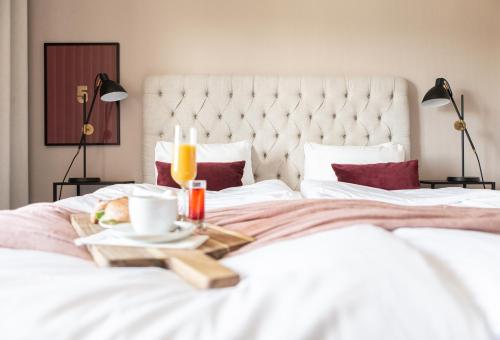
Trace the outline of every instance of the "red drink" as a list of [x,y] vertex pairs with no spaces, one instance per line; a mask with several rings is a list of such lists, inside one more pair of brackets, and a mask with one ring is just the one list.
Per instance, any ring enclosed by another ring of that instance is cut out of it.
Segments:
[[202,223],[205,217],[205,199],[206,181],[200,180],[189,181],[189,201],[188,218],[193,221],[200,223]]

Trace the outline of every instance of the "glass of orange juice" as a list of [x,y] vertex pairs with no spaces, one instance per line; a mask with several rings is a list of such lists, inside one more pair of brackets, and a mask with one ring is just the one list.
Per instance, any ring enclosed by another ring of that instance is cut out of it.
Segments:
[[184,137],[180,126],[176,125],[175,127],[173,160],[171,168],[171,175],[174,180],[181,188],[179,200],[179,214],[181,219],[185,219],[187,208],[187,199],[186,190],[188,186],[188,182],[195,179],[197,174],[196,152],[197,134],[196,128],[193,127],[189,129],[189,136]]

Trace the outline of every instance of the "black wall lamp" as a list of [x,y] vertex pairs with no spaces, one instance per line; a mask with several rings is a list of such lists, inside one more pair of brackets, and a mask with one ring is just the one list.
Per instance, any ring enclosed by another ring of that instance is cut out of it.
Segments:
[[[459,118],[454,124],[455,129],[461,131],[461,176],[453,176],[447,177],[447,180],[451,182],[475,182],[484,181],[481,165],[475,146],[471,138],[464,120],[464,96],[461,94],[461,109],[460,111],[454,99],[450,84],[445,78],[437,78],[435,84],[425,95],[422,101],[422,106],[427,107],[438,107],[446,105],[451,102]],[[464,140],[466,137],[477,159],[481,177],[482,178],[465,176],[464,145]]]
[[[83,148],[83,177],[69,178],[69,183],[77,183],[100,182],[100,178],[96,177],[87,177],[87,172],[86,149],[87,145],[86,140],[86,136],[92,134],[93,130],[89,123],[93,110],[96,98],[98,93],[101,100],[105,102],[117,102],[126,99],[128,95],[124,88],[113,80],[110,80],[106,73],[98,73],[95,78],[94,85],[94,92],[90,107],[88,114],[86,108],[87,96],[85,92],[82,96],[82,101],[83,123],[81,136],[76,153],[73,158],[65,174],[62,183],[66,180],[68,174],[73,164],[81,149]],[[59,200],[61,196],[63,186],[62,185],[59,194]]]

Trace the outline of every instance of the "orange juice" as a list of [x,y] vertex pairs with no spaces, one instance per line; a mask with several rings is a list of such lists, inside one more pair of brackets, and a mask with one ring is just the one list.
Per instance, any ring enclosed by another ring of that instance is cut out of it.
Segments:
[[172,177],[181,187],[186,188],[188,181],[196,179],[197,168],[196,163],[196,146],[192,144],[179,144],[174,152],[174,158],[173,163],[171,169],[171,173]]

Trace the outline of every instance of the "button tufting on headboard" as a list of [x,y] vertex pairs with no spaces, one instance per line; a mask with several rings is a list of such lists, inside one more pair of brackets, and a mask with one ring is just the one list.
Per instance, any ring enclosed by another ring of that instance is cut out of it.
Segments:
[[333,77],[265,77],[243,76],[167,76],[151,76],[144,81],[143,117],[144,123],[143,176],[145,182],[154,183],[154,146],[157,141],[171,139],[173,126],[179,123],[185,130],[194,124],[198,129],[199,143],[226,143],[248,139],[253,140],[253,160],[254,173],[258,168],[257,180],[280,178],[296,190],[299,186],[303,171],[303,144],[308,142],[343,145],[374,145],[390,141],[403,144],[408,159],[410,150],[409,131],[409,113],[406,80],[394,77],[355,78]]

